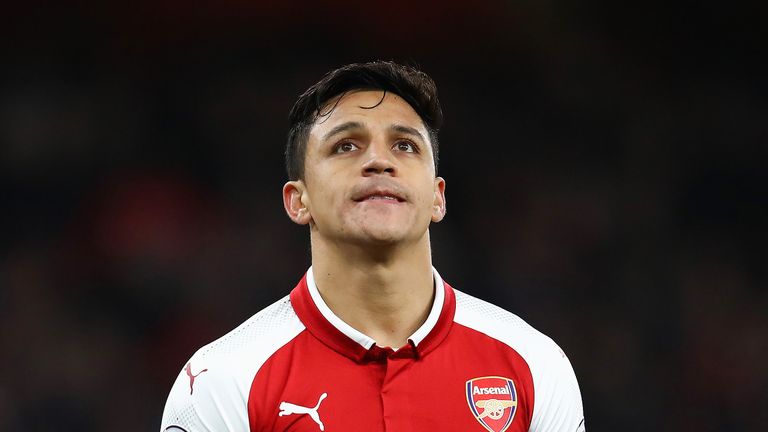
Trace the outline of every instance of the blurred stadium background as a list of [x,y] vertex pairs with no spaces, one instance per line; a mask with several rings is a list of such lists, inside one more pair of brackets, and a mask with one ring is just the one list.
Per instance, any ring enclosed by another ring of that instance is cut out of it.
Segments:
[[16,2],[2,7],[0,85],[0,431],[157,431],[165,399],[176,374],[196,348],[225,333],[261,308],[288,293],[309,264],[308,234],[283,215],[279,190],[285,180],[282,157],[288,110],[297,96],[325,72],[344,63],[382,58],[418,64],[438,81],[446,117],[441,140],[440,174],[447,179],[449,217],[433,229],[435,265],[453,286],[506,307],[556,339],[570,356],[580,382],[590,431],[768,431],[768,360],[767,223],[768,83],[764,62],[766,4],[567,1],[416,2],[393,0],[378,5],[342,0],[327,2],[196,2],[140,0],[133,2]]

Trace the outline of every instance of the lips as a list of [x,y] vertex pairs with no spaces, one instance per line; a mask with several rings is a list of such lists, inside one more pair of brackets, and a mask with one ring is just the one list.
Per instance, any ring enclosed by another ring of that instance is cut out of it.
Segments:
[[357,202],[373,201],[396,202],[405,202],[406,200],[404,195],[405,194],[395,188],[375,186],[373,187],[365,187],[353,193],[352,199]]
[[374,195],[367,197],[363,200],[386,200],[401,201],[396,198],[391,196],[383,195]]

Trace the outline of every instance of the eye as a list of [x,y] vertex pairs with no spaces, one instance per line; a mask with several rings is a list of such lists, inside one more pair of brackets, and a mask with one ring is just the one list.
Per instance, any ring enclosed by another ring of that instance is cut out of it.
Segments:
[[395,144],[394,148],[398,150],[398,151],[412,153],[417,153],[418,151],[417,147],[413,142],[405,140],[400,140]]
[[334,147],[334,153],[344,153],[353,151],[357,149],[359,147],[352,142],[348,141],[343,141],[339,143]]

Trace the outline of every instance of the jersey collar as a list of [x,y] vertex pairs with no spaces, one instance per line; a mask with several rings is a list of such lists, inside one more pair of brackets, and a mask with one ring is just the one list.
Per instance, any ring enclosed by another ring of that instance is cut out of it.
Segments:
[[[305,276],[291,293],[290,298],[295,311],[310,333],[336,351],[356,361],[370,359],[372,353],[376,353],[375,357],[381,357],[382,349],[376,345],[373,339],[352,327],[337,316],[327,305],[322,298],[315,283],[311,266]],[[455,298],[452,288],[444,282],[437,271],[433,268],[435,295],[433,304],[426,320],[408,339],[409,344],[396,351],[388,350],[390,356],[420,357],[428,353],[444,339],[450,329],[455,311]]]

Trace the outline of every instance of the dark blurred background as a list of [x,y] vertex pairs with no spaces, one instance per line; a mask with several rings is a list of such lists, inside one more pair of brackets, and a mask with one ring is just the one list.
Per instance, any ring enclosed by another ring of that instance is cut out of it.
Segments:
[[768,218],[768,83],[764,56],[768,6],[754,4],[644,1],[554,1],[421,2],[394,0],[376,5],[346,0],[303,2],[137,0],[133,2],[15,2],[0,11],[0,327],[0,431],[157,431],[167,392],[190,354],[289,292],[310,263],[308,233],[284,217],[279,191],[285,179],[282,156],[289,107],[300,93],[330,69],[349,62],[386,58],[419,65],[437,80],[445,113],[439,173],[447,179],[448,218],[432,229],[436,267],[454,287],[504,306],[552,337],[567,351],[580,381],[589,431],[768,431]]

